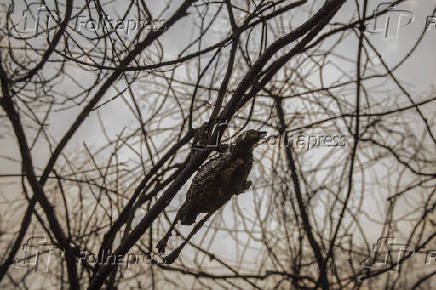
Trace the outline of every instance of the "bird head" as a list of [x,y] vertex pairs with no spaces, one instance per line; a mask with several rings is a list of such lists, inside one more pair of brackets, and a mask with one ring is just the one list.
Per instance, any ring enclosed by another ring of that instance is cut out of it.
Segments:
[[235,143],[244,146],[248,146],[253,147],[262,139],[267,135],[267,132],[263,131],[259,131],[252,129],[251,129],[244,132],[238,136]]

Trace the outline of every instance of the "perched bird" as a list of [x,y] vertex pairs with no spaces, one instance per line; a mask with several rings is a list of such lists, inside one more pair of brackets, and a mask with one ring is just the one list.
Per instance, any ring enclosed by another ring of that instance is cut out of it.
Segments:
[[159,252],[164,252],[167,243],[172,231],[180,219],[182,225],[192,225],[195,221],[198,214],[203,213],[213,213],[219,209],[229,201],[233,195],[238,195],[249,189],[251,185],[251,181],[247,181],[248,176],[253,166],[253,149],[262,138],[266,136],[266,132],[254,130],[248,130],[238,136],[227,152],[219,154],[200,167],[197,173],[193,179],[190,187],[187,192],[185,201],[177,213],[175,218],[167,233],[160,241],[157,246]]

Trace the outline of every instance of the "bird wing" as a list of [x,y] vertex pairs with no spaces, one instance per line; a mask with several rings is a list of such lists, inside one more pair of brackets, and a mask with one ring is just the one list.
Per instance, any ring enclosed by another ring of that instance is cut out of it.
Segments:
[[186,200],[188,202],[194,198],[198,193],[203,191],[207,187],[205,186],[216,180],[218,175],[226,166],[230,161],[232,157],[231,153],[225,153],[219,154],[211,159],[206,163],[199,168],[198,172],[195,176],[192,181],[191,187],[189,189],[187,193]]
[[193,179],[192,183],[201,183],[205,180],[210,180],[215,179],[220,172],[228,165],[230,161],[232,156],[231,154],[227,152],[228,153],[219,154],[200,167],[197,174],[196,175]]

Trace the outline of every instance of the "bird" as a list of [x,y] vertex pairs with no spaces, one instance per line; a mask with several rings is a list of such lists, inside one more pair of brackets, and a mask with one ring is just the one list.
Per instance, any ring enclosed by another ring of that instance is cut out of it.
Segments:
[[252,182],[247,180],[253,166],[254,161],[253,156],[253,151],[256,146],[267,134],[267,132],[250,129],[242,133],[236,138],[234,143],[230,144],[228,150],[218,154],[200,167],[191,184],[187,192],[185,201],[177,212],[176,216],[167,233],[157,244],[158,253],[164,253],[169,238],[178,221],[183,225],[193,225],[199,213],[213,213],[226,204],[233,196],[237,196],[251,188]]

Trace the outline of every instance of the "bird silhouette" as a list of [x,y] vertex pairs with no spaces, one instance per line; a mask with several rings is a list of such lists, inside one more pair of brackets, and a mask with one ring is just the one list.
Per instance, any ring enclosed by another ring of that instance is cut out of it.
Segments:
[[248,176],[253,166],[253,150],[260,140],[266,136],[266,132],[254,130],[247,130],[238,136],[233,144],[230,143],[228,152],[220,153],[201,166],[193,179],[190,187],[187,192],[185,201],[177,212],[176,216],[167,233],[158,243],[157,248],[160,253],[164,253],[169,238],[179,219],[182,225],[191,225],[195,223],[197,215],[201,213],[212,213],[218,210],[230,200],[232,196],[240,194],[249,189],[251,185],[251,181],[247,181]]

